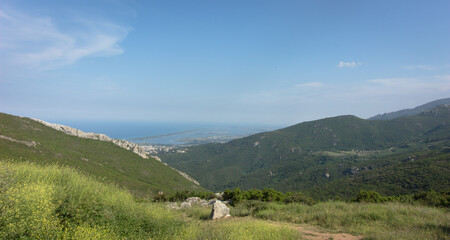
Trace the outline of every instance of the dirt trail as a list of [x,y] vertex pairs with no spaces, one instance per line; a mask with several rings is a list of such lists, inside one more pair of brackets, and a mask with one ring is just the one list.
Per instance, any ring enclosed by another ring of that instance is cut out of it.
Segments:
[[315,227],[311,225],[304,224],[282,223],[283,222],[268,221],[275,225],[279,225],[288,226],[298,231],[301,235],[303,239],[312,240],[359,240],[363,239],[363,236],[358,236],[352,235],[345,233],[335,233],[325,232],[326,230]]
[[305,227],[297,226],[296,225],[295,229],[298,230],[304,239],[315,240],[359,240],[363,238],[362,236],[356,236],[344,233],[328,233],[320,232],[316,230],[311,230],[310,228],[306,229]]

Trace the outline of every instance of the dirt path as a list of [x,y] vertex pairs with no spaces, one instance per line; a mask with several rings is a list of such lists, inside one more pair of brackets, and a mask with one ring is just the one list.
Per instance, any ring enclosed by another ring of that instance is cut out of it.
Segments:
[[300,232],[303,238],[311,240],[359,240],[363,238],[362,236],[356,236],[344,233],[326,233],[315,230],[308,227],[308,229],[305,227],[300,226],[296,226],[295,229]]

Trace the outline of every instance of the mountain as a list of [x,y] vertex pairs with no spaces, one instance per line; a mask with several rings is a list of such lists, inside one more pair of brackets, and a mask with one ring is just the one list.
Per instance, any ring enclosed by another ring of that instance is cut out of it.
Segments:
[[202,187],[188,180],[175,170],[152,157],[143,158],[142,153],[132,148],[125,149],[128,145],[123,141],[99,141],[110,139],[105,136],[71,130],[79,135],[88,136],[83,138],[66,134],[66,133],[55,129],[58,125],[50,127],[35,120],[0,113],[0,161],[28,161],[46,165],[55,164],[69,166],[108,182],[112,182],[127,189],[137,197],[149,197],[160,191],[171,193],[188,190],[204,190]]
[[272,187],[282,191],[302,191],[307,192],[320,199],[336,196],[345,197],[351,196],[361,189],[376,190],[386,195],[403,194],[429,189],[440,190],[448,188],[450,181],[449,149],[450,143],[450,105],[443,105],[417,115],[382,121],[360,119],[354,116],[340,116],[302,123],[283,129],[254,135],[222,144],[209,144],[188,148],[184,153],[176,152],[159,154],[159,157],[170,165],[193,176],[206,188],[216,191],[237,187],[245,189]]
[[441,99],[430,102],[420,106],[418,106],[412,109],[405,109],[393,112],[381,114],[379,114],[368,119],[371,120],[388,120],[397,118],[405,116],[410,116],[418,114],[422,112],[427,111],[437,106],[441,105],[450,104],[450,98],[444,98],[446,99]]

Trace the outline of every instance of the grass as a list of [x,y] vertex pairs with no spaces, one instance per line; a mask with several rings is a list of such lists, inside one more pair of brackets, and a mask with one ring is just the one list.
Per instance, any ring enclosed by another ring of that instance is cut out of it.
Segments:
[[100,183],[90,177],[81,174],[70,168],[55,165],[44,167],[29,163],[18,163],[0,162],[0,214],[0,239],[99,239],[121,239],[126,238],[133,239],[170,238],[183,230],[185,223],[173,213],[168,211],[162,206],[156,204],[152,205],[136,202],[131,194],[112,185]]
[[55,165],[43,166],[28,162],[0,161],[0,239],[302,239],[296,227],[307,225],[319,227],[326,232],[344,232],[363,236],[367,239],[449,239],[450,219],[449,209],[393,203],[380,204],[333,202],[323,202],[310,206],[296,203],[285,204],[249,201],[241,203],[231,209],[232,218],[216,220],[207,220],[210,213],[210,207],[197,206],[188,209],[176,210],[168,210],[163,203],[139,202],[128,192],[112,184],[101,183],[94,178],[80,173],[72,168]]
[[114,185],[101,183],[91,177],[82,174],[71,168],[56,165],[46,166],[25,162],[0,161],[0,239],[300,239],[300,235],[294,229],[283,226],[276,226],[261,220],[240,219],[236,220],[232,219],[220,221],[204,221],[205,214],[209,214],[209,209],[192,208],[190,217],[186,216],[187,212],[180,212],[168,210],[164,204],[145,202],[137,202],[130,193]]
[[188,219],[190,223],[190,226],[187,230],[180,238],[185,239],[231,239],[229,240],[238,239],[301,239],[301,237],[297,231],[288,224],[274,224],[270,222],[250,217],[231,218],[216,220],[212,221],[208,220],[211,212],[211,206],[205,206],[195,205],[190,208],[185,208],[175,211],[184,219]]
[[365,203],[350,203],[335,201],[329,201],[310,206],[296,203],[288,204],[253,202],[243,203],[233,208],[231,214],[235,216],[251,216],[261,219],[299,224],[305,224],[319,226],[330,231],[344,232],[364,236],[368,239],[449,239],[450,224],[450,215],[448,209],[419,206],[395,203],[377,204]]
[[301,239],[300,233],[288,226],[273,224],[261,220],[249,218],[240,218],[238,219],[225,219],[221,220],[197,222],[196,227],[189,228],[187,232],[183,235],[182,239],[199,239],[204,240],[211,239],[241,240],[260,239],[265,239],[269,240],[278,239]]

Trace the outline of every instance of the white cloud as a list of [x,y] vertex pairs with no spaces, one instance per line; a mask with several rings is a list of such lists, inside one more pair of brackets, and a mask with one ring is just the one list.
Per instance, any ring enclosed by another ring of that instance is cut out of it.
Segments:
[[374,83],[386,86],[392,86],[406,84],[409,82],[409,83],[416,80],[415,79],[409,78],[383,78],[379,79],[372,79],[367,81],[373,83]]
[[337,66],[337,67],[341,68],[346,67],[350,67],[352,68],[357,67],[363,64],[359,62],[348,62],[340,61]]
[[316,87],[314,88],[322,87],[324,84],[321,82],[310,82],[306,83],[296,84],[295,87]]
[[41,70],[52,69],[62,66],[72,64],[83,58],[94,56],[109,56],[121,54],[124,50],[119,46],[119,42],[127,36],[129,29],[109,22],[93,21],[83,19],[79,19],[71,22],[72,26],[82,30],[75,31],[74,28],[66,28],[63,30],[55,23],[54,19],[48,17],[34,16],[19,12],[10,10],[0,10],[0,17],[0,53],[5,57],[15,64],[30,66]]
[[418,69],[423,70],[433,71],[438,69],[439,68],[435,66],[425,65],[416,65],[412,66],[406,66],[403,68],[410,70],[414,70]]
[[[352,114],[361,117],[370,117],[380,113],[387,112],[420,105],[433,100],[450,96],[450,75],[434,76],[415,78],[400,77],[396,78],[382,78],[348,82],[338,81],[331,81],[327,84],[323,84],[319,91],[312,91],[315,89],[305,88],[305,91],[299,91],[295,88],[282,88],[250,93],[242,97],[237,101],[235,109],[244,109],[257,119],[265,119],[268,121],[293,124],[298,122],[326,117],[348,114]],[[321,86],[313,82],[295,85],[296,87],[309,86]]]
[[441,75],[440,76],[436,76],[434,77],[441,80],[445,80],[450,81],[450,75]]

